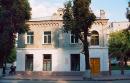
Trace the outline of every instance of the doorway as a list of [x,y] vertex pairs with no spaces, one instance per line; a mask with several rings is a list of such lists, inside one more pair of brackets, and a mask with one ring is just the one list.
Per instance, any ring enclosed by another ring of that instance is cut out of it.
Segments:
[[33,71],[33,54],[26,54],[25,61],[25,70],[28,71]]
[[80,54],[71,54],[71,71],[80,71]]
[[99,75],[100,71],[100,58],[90,58],[90,62],[91,70],[91,74],[95,76],[95,75]]

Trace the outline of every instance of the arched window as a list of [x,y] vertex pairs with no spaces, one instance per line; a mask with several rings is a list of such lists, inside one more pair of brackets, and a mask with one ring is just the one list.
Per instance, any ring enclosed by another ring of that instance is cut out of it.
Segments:
[[99,35],[97,31],[92,31],[91,34],[91,45],[99,45]]

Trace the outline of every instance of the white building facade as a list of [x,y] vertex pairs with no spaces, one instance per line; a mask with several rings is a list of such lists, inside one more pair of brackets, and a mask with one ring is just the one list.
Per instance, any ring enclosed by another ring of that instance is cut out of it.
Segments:
[[130,24],[130,22],[126,21],[121,21],[117,22],[113,22],[109,23],[109,28],[108,26],[109,32],[113,32],[123,30],[128,28]]
[[[78,72],[85,71],[85,57],[83,53],[82,54],[82,49],[83,47],[81,41],[72,35],[71,32],[67,33],[63,32],[63,23],[62,16],[63,14],[62,9],[58,9],[57,13],[56,13],[52,16],[44,18],[38,19],[33,19],[26,23],[29,24],[30,30],[29,32],[25,34],[21,34],[18,36],[17,61],[17,66],[16,71],[19,72],[31,71],[34,72],[43,72],[47,71],[52,72],[69,72],[74,71]],[[107,40],[106,42],[107,36],[106,38],[107,35],[108,19],[104,18],[104,14],[106,14],[102,11],[101,13],[103,12],[103,19],[101,14],[101,17],[96,20],[92,26],[91,31],[90,29],[91,35],[92,36],[88,37],[90,44],[89,49],[90,59],[91,73],[95,75],[102,73],[108,73],[109,69],[108,49],[107,44]]]

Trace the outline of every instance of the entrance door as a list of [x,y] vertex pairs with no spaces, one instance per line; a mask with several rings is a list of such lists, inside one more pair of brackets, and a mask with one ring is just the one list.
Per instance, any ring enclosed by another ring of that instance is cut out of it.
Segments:
[[91,74],[94,75],[98,75],[100,72],[100,59],[98,58],[91,58],[90,60],[91,70]]
[[80,54],[71,54],[71,71],[80,71]]
[[28,71],[33,71],[33,54],[26,54],[25,66],[25,70]]

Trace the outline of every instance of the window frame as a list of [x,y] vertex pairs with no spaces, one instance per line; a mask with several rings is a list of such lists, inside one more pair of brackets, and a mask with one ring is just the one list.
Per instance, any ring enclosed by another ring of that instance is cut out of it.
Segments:
[[[74,34],[70,33],[70,44],[78,44],[79,43],[79,40],[78,37],[76,38]],[[72,42],[72,39],[73,39],[73,42]],[[73,37],[73,38],[72,38]]]
[[[52,54],[43,54],[43,71],[52,71]],[[50,62],[49,66],[49,70],[48,67],[48,62]],[[44,58],[47,56],[51,57],[49,58]],[[44,69],[44,67],[45,67],[45,68]]]
[[32,54],[25,54],[25,71],[33,71],[34,67],[34,55]]
[[[26,35],[26,44],[31,44],[29,45],[34,44],[34,32],[30,31],[32,32],[27,32]],[[33,34],[28,34],[31,33]],[[29,39],[29,40],[28,41],[28,39]]]
[[[43,37],[42,38],[43,38],[43,44],[51,44],[52,43],[52,34],[51,34],[52,33],[51,31],[45,31],[43,32]],[[45,34],[45,32],[49,32],[50,34]],[[45,42],[45,37],[46,37],[46,42]],[[50,38],[49,37],[50,37]],[[50,39],[50,40],[49,40]]]
[[[93,31],[91,32],[91,36],[90,45],[93,46],[98,46],[99,44],[99,35],[98,31]],[[94,33],[95,32],[97,33]]]

